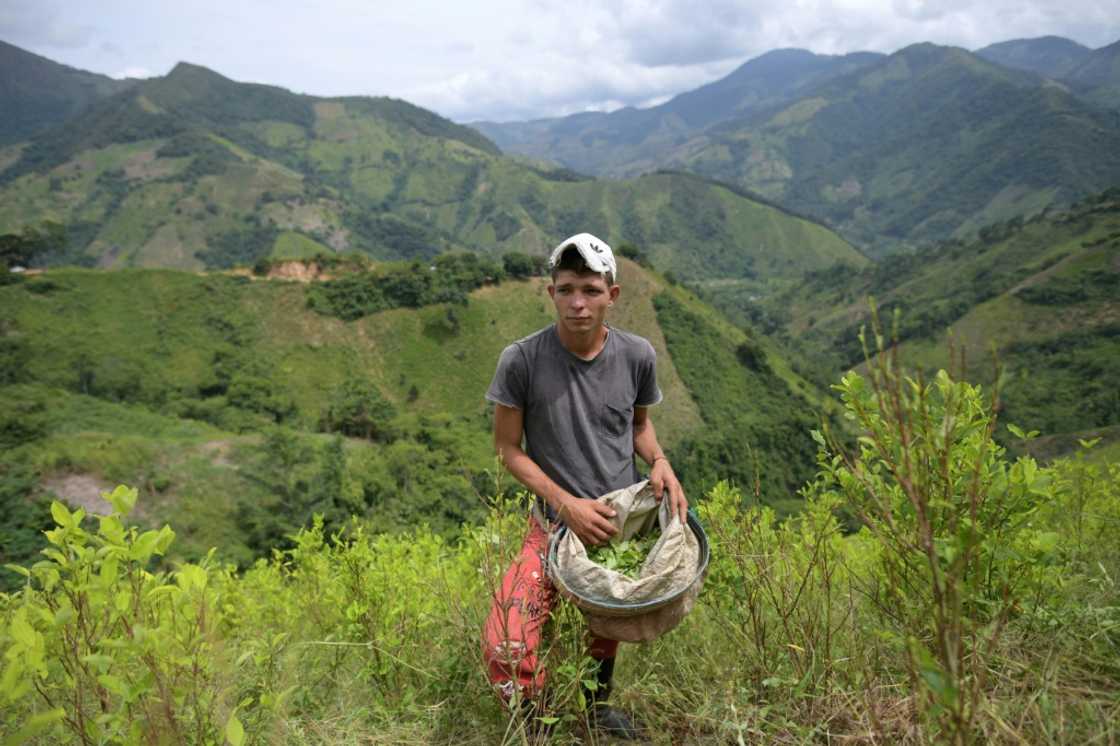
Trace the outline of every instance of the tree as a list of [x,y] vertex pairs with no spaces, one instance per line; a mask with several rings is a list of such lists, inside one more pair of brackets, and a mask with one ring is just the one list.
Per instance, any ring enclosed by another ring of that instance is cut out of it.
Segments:
[[337,432],[347,435],[373,440],[388,441],[392,439],[389,426],[396,413],[394,407],[380,392],[372,382],[362,379],[349,379],[333,391],[330,400],[321,417],[320,428],[327,432]]
[[62,248],[66,242],[66,231],[62,225],[52,222],[45,222],[38,228],[27,226],[23,228],[22,232],[0,235],[0,265],[7,268],[30,265],[36,257],[53,249]]
[[535,257],[519,252],[509,252],[502,255],[502,264],[507,275],[514,278],[523,279],[544,274],[545,261],[543,257]]

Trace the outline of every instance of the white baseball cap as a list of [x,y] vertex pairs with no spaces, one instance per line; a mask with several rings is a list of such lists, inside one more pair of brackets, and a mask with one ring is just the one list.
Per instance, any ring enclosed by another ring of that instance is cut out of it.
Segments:
[[618,278],[617,264],[610,246],[605,242],[590,233],[582,233],[572,236],[561,242],[552,252],[549,259],[549,269],[554,269],[559,262],[564,251],[570,247],[575,247],[583,258],[589,268],[594,272],[610,272],[616,283]]

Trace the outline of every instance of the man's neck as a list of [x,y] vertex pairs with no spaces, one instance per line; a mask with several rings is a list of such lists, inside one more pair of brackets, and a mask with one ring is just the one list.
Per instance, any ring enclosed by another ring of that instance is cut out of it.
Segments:
[[556,328],[561,344],[571,353],[585,360],[593,360],[602,350],[608,335],[608,328],[604,323],[594,330],[590,330],[585,334],[574,334],[564,328],[561,324],[557,323]]

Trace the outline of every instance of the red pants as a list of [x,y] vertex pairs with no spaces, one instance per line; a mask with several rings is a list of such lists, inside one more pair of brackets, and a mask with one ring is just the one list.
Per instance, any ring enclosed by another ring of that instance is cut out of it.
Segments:
[[[543,628],[552,608],[556,592],[545,571],[548,536],[535,519],[530,518],[529,529],[520,552],[505,575],[500,589],[495,596],[483,632],[483,652],[488,668],[488,677],[506,702],[511,700],[515,690],[521,690],[524,696],[531,698],[543,690],[547,675],[538,658]],[[588,654],[598,660],[613,658],[617,653],[618,641],[591,637]]]

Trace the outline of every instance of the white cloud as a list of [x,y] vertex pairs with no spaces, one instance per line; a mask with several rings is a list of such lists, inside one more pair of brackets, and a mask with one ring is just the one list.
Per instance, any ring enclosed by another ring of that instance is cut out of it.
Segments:
[[778,47],[802,47],[822,54],[866,50],[890,52],[920,41],[976,48],[1007,39],[1057,34],[1096,48],[1120,39],[1120,17],[1114,0],[706,0],[489,0],[466,3],[414,0],[406,4],[347,0],[322,0],[314,5],[303,0],[198,0],[189,4],[123,0],[89,3],[78,0],[0,0],[0,38],[70,65],[115,75],[165,72],[181,59],[205,65],[235,79],[270,83],[317,95],[389,95],[406,99],[459,120],[545,117],[588,109],[650,104],[718,78],[748,59]]
[[94,32],[91,25],[73,21],[57,3],[46,0],[6,0],[0,7],[0,38],[46,50],[65,50],[83,47],[90,43]]
[[111,77],[118,79],[131,78],[150,78],[155,76],[155,73],[144,67],[136,66],[131,66],[117,72],[111,74]]

